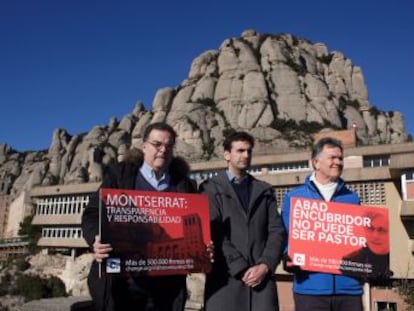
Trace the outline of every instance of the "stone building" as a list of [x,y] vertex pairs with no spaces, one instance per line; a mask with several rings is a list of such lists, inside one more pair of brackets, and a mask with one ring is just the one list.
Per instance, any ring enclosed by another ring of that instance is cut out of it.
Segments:
[[83,238],[81,227],[81,219],[83,211],[89,201],[90,197],[98,188],[101,183],[87,183],[83,184],[59,185],[54,186],[40,187],[33,188],[31,194],[32,199],[35,206],[34,211],[33,225],[38,225],[42,227],[42,232],[41,237],[38,242],[38,246],[42,247],[46,251],[52,250],[67,253],[73,257],[86,250],[88,246],[86,242]]
[[[409,143],[386,145],[356,146],[353,131],[341,131],[339,138],[346,141],[344,152],[344,168],[343,177],[349,187],[360,195],[362,205],[385,207],[389,209],[390,235],[390,268],[394,273],[392,278],[388,283],[377,286],[365,284],[364,304],[366,310],[405,310],[405,305],[396,287],[414,278],[414,144]],[[275,150],[275,154],[264,156],[254,156],[252,161],[251,174],[257,178],[272,184],[275,190],[278,202],[282,202],[285,193],[304,182],[305,178],[312,170],[309,160],[311,152],[284,153],[280,150]],[[279,296],[280,311],[286,311],[293,310],[292,277],[279,266],[276,271]],[[192,177],[199,182],[214,175],[221,169],[227,167],[224,161],[192,163]],[[315,140],[325,136],[337,136],[332,132],[317,136]]]
[[25,190],[12,200],[12,196],[6,194],[0,195],[0,262],[4,262],[11,258],[27,253],[28,247],[28,243],[25,237],[19,235],[20,224],[26,216],[30,215],[32,211],[31,209],[32,205],[30,201],[30,197]]
[[[358,193],[364,205],[385,207],[389,209],[390,225],[390,267],[394,274],[389,283],[378,285],[366,284],[364,298],[365,310],[380,310],[385,307],[389,310],[404,310],[404,303],[396,287],[414,278],[414,143],[383,145],[357,146],[353,137],[353,130],[346,133],[340,133],[348,140],[344,154],[344,169],[343,176],[349,187]],[[66,250],[74,256],[78,253],[86,251],[87,246],[82,237],[80,226],[81,214],[91,195],[98,187],[98,182],[93,184],[63,185],[37,188],[33,189],[31,195],[36,204],[33,224],[42,226],[42,236],[38,245],[49,249]],[[294,187],[304,182],[305,177],[312,171],[309,161],[310,151],[288,152],[284,153],[283,150],[275,150],[274,154],[253,157],[251,174],[260,179],[272,184],[275,190],[278,202],[281,202],[285,193]],[[276,271],[279,296],[280,310],[284,311],[293,310],[293,299],[291,289],[292,277],[279,266]],[[220,170],[226,167],[225,161],[216,161],[191,163],[191,176],[198,182],[215,175]],[[195,309],[202,307],[202,284],[195,282],[190,286],[199,286],[199,289],[189,288],[194,294],[192,303]],[[204,280],[201,275],[199,280]]]

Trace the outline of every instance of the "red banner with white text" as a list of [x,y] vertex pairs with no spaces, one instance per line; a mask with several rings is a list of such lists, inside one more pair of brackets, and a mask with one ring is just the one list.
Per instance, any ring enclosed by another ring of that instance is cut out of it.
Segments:
[[101,243],[110,243],[113,250],[102,266],[102,273],[118,273],[138,275],[165,275],[186,274],[196,272],[207,272],[211,270],[211,265],[206,247],[210,240],[210,231],[208,201],[207,195],[170,192],[142,191],[118,189],[101,189]]
[[288,254],[292,261],[293,265],[299,266],[302,270],[352,275],[362,277],[373,277],[380,276],[389,271],[389,217],[387,208],[356,205],[299,198],[291,198],[289,244]]

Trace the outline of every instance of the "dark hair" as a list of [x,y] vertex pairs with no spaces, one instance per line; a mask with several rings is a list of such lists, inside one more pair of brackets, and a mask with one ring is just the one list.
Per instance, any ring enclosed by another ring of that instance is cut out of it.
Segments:
[[343,152],[343,147],[341,141],[331,137],[326,137],[321,139],[313,146],[312,151],[311,158],[313,159],[317,157],[322,151],[325,146],[334,147],[340,148],[341,152]]
[[145,130],[143,136],[143,140],[144,142],[147,141],[150,134],[153,130],[165,131],[170,133],[172,140],[172,141],[174,144],[177,136],[177,134],[175,131],[169,124],[162,122],[156,122],[148,125]]
[[252,147],[253,149],[254,145],[254,137],[249,134],[245,132],[239,131],[234,131],[226,137],[223,143],[224,152],[225,151],[230,151],[232,146],[232,143],[236,141],[247,141]]

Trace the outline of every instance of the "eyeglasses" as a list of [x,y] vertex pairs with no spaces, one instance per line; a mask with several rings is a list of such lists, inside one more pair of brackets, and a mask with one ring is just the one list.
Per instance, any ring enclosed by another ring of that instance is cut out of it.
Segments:
[[156,149],[159,150],[163,147],[168,151],[169,151],[173,150],[174,146],[174,143],[167,143],[167,144],[157,141],[145,141],[147,142],[151,145]]

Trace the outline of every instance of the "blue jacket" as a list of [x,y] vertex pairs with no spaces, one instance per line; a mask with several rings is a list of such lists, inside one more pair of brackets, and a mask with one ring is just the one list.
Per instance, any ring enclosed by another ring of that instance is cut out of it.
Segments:
[[[293,291],[298,294],[317,295],[362,295],[362,281],[356,278],[344,275],[337,275],[325,273],[312,272],[300,270],[294,274],[294,278]],[[289,233],[290,202],[292,197],[298,197],[319,200],[324,200],[314,183],[310,179],[308,175],[304,184],[293,189],[284,196],[282,208],[282,216],[285,228]],[[358,195],[347,188],[343,180],[339,179],[337,188],[331,200],[332,202],[336,202],[352,204],[361,204]]]

